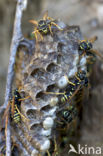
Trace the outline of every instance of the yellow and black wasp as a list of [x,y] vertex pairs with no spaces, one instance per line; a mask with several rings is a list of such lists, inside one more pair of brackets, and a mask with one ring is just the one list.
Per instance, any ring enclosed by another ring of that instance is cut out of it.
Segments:
[[83,71],[76,73],[76,74],[72,83],[73,84],[69,84],[66,89],[65,92],[64,96],[61,98],[61,102],[69,101],[73,96],[74,98],[74,94],[75,96],[76,94],[81,88],[85,86],[86,88],[88,85],[88,79],[86,75],[86,72],[84,71]]
[[78,118],[78,111],[75,105],[73,105],[66,107],[66,108],[59,111],[59,113],[57,110],[57,117],[55,121],[56,125],[55,126],[56,130],[57,134],[56,132],[56,137],[53,143],[54,150],[52,150],[49,152],[54,154],[52,154],[53,156],[58,155],[62,155],[61,152],[61,151],[65,150],[67,144],[69,143],[71,142],[69,142],[72,137],[72,136],[74,133],[72,128],[73,127],[71,126],[76,127],[76,121]]
[[62,92],[62,89],[59,93],[51,92],[44,92],[47,94],[55,94],[60,96],[60,101],[63,103],[70,101],[76,94],[80,89],[81,88],[85,86],[86,88],[88,85],[88,79],[86,75],[86,72],[84,71],[79,71],[81,72],[77,72],[71,82],[68,78],[68,84],[65,90],[65,91]]
[[91,43],[93,43],[97,40],[97,36],[94,36],[94,37],[88,40],[81,40],[79,41],[78,50],[80,50],[80,55],[82,55],[86,54],[88,56],[92,58],[97,55],[98,56],[102,59],[103,59],[103,57],[98,51],[93,49],[93,44]]
[[15,89],[14,91],[14,95],[12,100],[11,98],[11,118],[15,123],[19,123],[21,119],[20,113],[19,109],[20,111],[21,100],[21,96],[18,89]]
[[10,116],[11,121],[12,121],[16,124],[20,123],[21,119],[21,117],[25,119],[26,121],[27,119],[20,111],[21,101],[22,101],[29,98],[29,96],[24,98],[21,97],[20,92],[18,88],[17,87],[14,91],[13,96],[12,98],[11,96],[6,109],[3,116],[3,121],[5,117],[6,118],[5,125],[5,132],[6,132],[8,121],[8,116]]
[[30,20],[30,22],[36,26],[34,29],[34,31],[32,32],[35,36],[35,37],[37,41],[37,35],[38,33],[43,41],[43,35],[46,35],[50,32],[52,35],[52,31],[51,27],[52,25],[56,26],[59,30],[63,30],[56,24],[54,19],[50,17],[48,17],[48,11],[46,11],[43,17],[43,19],[38,20],[40,21]]

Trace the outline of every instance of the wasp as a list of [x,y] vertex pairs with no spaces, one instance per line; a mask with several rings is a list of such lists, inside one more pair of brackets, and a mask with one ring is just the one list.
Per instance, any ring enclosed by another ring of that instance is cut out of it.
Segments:
[[50,17],[48,17],[48,11],[46,11],[43,17],[44,18],[39,20],[39,21],[32,20],[28,21],[36,26],[37,27],[35,27],[33,32],[31,32],[35,35],[36,41],[37,39],[37,33],[41,38],[43,41],[43,35],[48,35],[46,34],[51,33],[51,36],[53,34],[52,31],[51,27],[52,25],[56,26],[59,30],[63,30],[56,24],[54,19]]
[[56,130],[58,135],[57,136],[57,145],[59,145],[58,148],[58,150],[56,151],[60,152],[59,149],[62,149],[62,152],[66,147],[66,146],[69,142],[72,135],[73,135],[72,126],[76,128],[76,124],[77,126],[76,122],[75,122],[78,116],[78,111],[75,105],[71,105],[69,106],[64,109],[63,109],[58,112],[57,111],[56,126]]
[[17,88],[16,90],[15,88],[14,93],[13,100],[12,98],[10,102],[11,104],[11,116],[12,120],[16,123],[19,123],[21,119],[20,112],[19,111],[21,103],[20,98],[21,100],[21,96]]
[[49,94],[53,94],[60,95],[60,100],[62,103],[70,101],[76,94],[80,89],[81,88],[85,86],[86,88],[88,85],[88,79],[86,75],[86,72],[84,71],[79,71],[81,72],[76,73],[74,77],[73,82],[71,81],[66,77],[68,80],[68,84],[64,92],[54,93],[56,92],[45,92],[43,93]]
[[80,71],[82,72],[78,72],[75,76],[74,78],[74,82],[71,83],[73,84],[69,84],[66,89],[65,92],[65,93],[61,98],[61,102],[65,102],[70,100],[71,98],[72,100],[72,96],[73,98],[76,94],[81,88],[81,87],[85,86],[86,88],[88,85],[88,78],[86,76],[86,72],[84,71]]
[[19,124],[21,120],[21,117],[25,119],[26,120],[28,119],[20,112],[20,108],[21,102],[22,101],[29,98],[29,96],[25,97],[26,98],[21,98],[20,92],[18,88],[17,87],[14,91],[13,96],[12,98],[11,96],[6,109],[3,116],[3,121],[6,116],[5,127],[5,133],[6,135],[6,131],[8,122],[8,118],[10,115],[11,122],[12,120],[15,124]]
[[[103,58],[103,56],[97,51],[93,49],[93,43],[97,40],[97,36],[94,36],[94,37],[88,40],[83,40],[79,41],[78,50],[80,50],[80,55],[82,55],[86,54],[87,56],[93,57],[95,55],[99,56],[102,60]],[[91,55],[92,56],[90,56],[90,55]]]

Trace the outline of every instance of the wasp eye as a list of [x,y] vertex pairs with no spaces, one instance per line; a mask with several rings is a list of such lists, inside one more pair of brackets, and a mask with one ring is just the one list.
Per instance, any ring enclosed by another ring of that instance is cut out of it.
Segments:
[[45,24],[45,21],[44,20],[40,20],[38,23],[39,26],[41,26]]
[[87,50],[87,46],[86,42],[81,42],[79,46],[79,50]]
[[70,112],[68,111],[64,111],[63,114],[64,118],[68,117],[70,114]]

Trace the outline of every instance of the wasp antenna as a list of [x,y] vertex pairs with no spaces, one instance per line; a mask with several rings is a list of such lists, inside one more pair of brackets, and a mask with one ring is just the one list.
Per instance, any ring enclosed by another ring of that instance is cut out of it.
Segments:
[[46,20],[48,16],[48,10],[46,10],[43,16],[43,20]]
[[103,61],[103,55],[99,52],[97,50],[93,50],[92,48],[91,52],[95,54],[101,58]]
[[35,25],[38,25],[38,22],[34,20],[29,20],[29,22]]
[[97,36],[93,36],[95,37],[89,39],[90,42],[93,43],[99,38]]

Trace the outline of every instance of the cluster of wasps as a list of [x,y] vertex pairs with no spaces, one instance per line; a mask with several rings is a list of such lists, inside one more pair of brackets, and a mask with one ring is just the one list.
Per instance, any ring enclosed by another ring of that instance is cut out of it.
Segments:
[[[73,79],[70,81],[68,78],[68,84],[64,92],[54,93],[56,92],[45,92],[45,94],[55,94],[59,96],[59,99],[61,103],[69,102],[78,92],[81,88],[88,87],[88,77],[86,72],[84,71],[78,71],[75,75]],[[40,21],[30,20],[31,23],[35,25],[34,31],[32,32],[37,42],[38,40],[38,35],[43,41],[43,36],[49,34],[53,35],[52,26],[52,25],[56,27],[57,27],[58,30],[63,31],[63,29],[57,24],[56,23],[54,19],[48,16],[48,12],[46,12],[43,17],[43,19],[38,20]],[[20,109],[21,101],[26,99],[30,97],[22,98],[20,94],[20,88],[19,90],[18,88],[14,90],[13,97],[11,98],[10,99],[7,107],[5,112],[4,113],[3,119],[8,116],[7,115],[10,111],[10,117],[12,121],[16,124],[19,124],[21,120],[21,117],[25,118],[25,117],[20,111]],[[89,65],[93,61],[97,54],[100,58],[102,58],[103,60],[103,56],[97,51],[93,49],[93,43],[97,40],[97,36],[89,40],[82,40],[78,41],[78,49],[80,52],[80,57],[83,55],[89,56],[88,63]],[[62,121],[62,126],[66,123],[70,123],[75,117],[77,115],[77,111],[76,111],[74,106],[70,106],[68,109],[64,109],[61,111]],[[7,128],[8,119],[7,117],[5,129]]]

